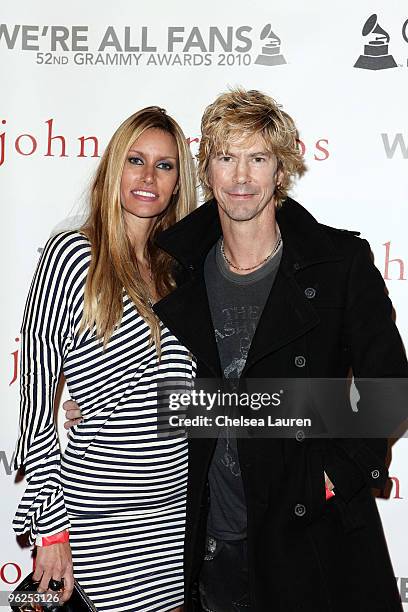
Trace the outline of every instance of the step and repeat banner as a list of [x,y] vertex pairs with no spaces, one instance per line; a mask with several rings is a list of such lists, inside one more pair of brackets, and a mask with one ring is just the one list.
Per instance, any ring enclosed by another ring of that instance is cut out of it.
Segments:
[[[86,213],[88,185],[111,134],[128,115],[152,103],[165,108],[181,123],[194,155],[200,139],[200,121],[204,108],[231,85],[261,90],[275,98],[295,118],[308,171],[291,194],[323,223],[359,231],[368,240],[395,307],[396,320],[404,340],[408,343],[408,242],[406,237],[408,193],[408,6],[403,0],[342,2],[288,0],[283,3],[239,0],[221,3],[214,0],[193,4],[184,1],[145,3],[71,0],[69,5],[46,0],[40,2],[23,1],[3,3],[0,18],[0,175],[2,214],[0,249],[3,282],[2,309],[0,468],[1,493],[0,590],[10,590],[32,567],[31,549],[19,546],[11,528],[12,516],[26,484],[12,470],[19,406],[19,332],[25,299],[40,253],[48,237],[58,230],[78,226]],[[393,445],[389,487],[377,499],[401,597],[408,612],[408,563],[406,518],[408,514],[408,444],[404,438]],[[62,446],[66,437],[60,426]],[[367,594],[374,585],[367,583]]]

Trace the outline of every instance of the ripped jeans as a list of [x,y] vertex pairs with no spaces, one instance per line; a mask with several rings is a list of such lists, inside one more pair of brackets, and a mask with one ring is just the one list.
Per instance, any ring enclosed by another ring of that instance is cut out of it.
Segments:
[[206,551],[199,579],[199,588],[201,604],[205,612],[251,612],[249,592],[247,552],[247,540],[228,541],[217,540],[211,536],[207,536]]

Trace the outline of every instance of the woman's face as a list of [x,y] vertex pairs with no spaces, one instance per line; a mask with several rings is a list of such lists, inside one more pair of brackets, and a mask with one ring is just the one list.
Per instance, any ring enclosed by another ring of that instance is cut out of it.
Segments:
[[126,216],[130,215],[141,218],[152,218],[157,216],[167,208],[173,194],[177,192],[178,170],[178,153],[176,141],[172,135],[158,128],[149,128],[132,144],[125,162],[121,180],[121,202]]

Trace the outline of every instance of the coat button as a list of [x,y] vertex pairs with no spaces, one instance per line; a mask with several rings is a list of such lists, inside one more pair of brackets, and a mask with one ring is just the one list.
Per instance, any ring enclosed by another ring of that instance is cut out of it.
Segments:
[[293,265],[293,269],[296,271],[298,271],[300,268],[300,264],[297,262],[296,261]]
[[379,478],[380,474],[379,470],[376,469],[371,472],[371,475],[374,480],[375,479]]
[[305,289],[304,293],[307,299],[313,299],[316,295],[316,291],[314,288],[310,287]]
[[296,516],[300,517],[304,516],[306,512],[306,508],[304,504],[299,504],[301,503],[295,505],[294,511]]
[[295,357],[295,363],[296,367],[304,367],[306,363],[306,360],[304,356],[300,355],[299,355]]

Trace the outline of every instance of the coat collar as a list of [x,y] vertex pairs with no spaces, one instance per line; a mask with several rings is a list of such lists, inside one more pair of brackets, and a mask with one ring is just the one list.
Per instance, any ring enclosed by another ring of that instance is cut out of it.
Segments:
[[[294,266],[294,270],[298,270],[313,264],[322,262],[342,259],[341,255],[337,252],[328,234],[310,213],[302,206],[294,200],[288,197],[277,212],[276,218],[281,232],[286,255],[290,255],[291,262],[286,259],[285,263]],[[210,200],[201,206],[192,213],[160,234],[157,240],[158,246],[173,256],[184,266],[191,269],[196,268],[201,268],[210,249],[222,234],[221,224],[219,218],[216,200]]]
[[[339,260],[343,257],[337,253],[328,232],[299,204],[288,197],[276,214],[283,241],[283,253],[277,276],[260,319],[249,351],[246,365],[242,374],[244,376],[250,367],[265,356],[294,341],[319,323],[318,313],[305,297],[295,278],[296,272],[307,266],[322,262]],[[154,310],[162,321],[197,358],[203,362],[216,377],[222,376],[219,357],[204,278],[204,261],[209,250],[221,235],[221,226],[215,200],[205,204],[164,232],[158,237],[157,244],[174,257],[191,272],[190,278],[170,294],[154,305]]]

